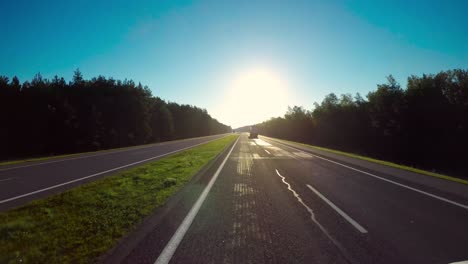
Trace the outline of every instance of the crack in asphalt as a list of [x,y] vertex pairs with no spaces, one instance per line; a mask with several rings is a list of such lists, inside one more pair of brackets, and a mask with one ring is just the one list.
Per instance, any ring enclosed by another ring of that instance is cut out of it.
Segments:
[[360,263],[354,259],[349,253],[337,240],[332,237],[328,231],[315,217],[315,215],[312,209],[304,202],[300,196],[291,186],[286,180],[286,178],[280,174],[278,170],[277,169],[275,170],[277,175],[282,178],[282,182],[287,186],[289,191],[294,195],[299,203],[308,211],[310,215],[310,219],[314,222],[330,241],[336,246],[339,251],[348,262],[352,264],[355,264]]

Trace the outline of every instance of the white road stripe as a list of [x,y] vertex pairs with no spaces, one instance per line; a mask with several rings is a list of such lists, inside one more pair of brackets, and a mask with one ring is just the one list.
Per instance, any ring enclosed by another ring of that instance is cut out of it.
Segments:
[[[59,160],[46,161],[44,162],[36,163],[27,165],[15,166],[17,167],[0,168],[0,171],[5,171],[24,168],[30,167],[43,165],[68,161],[74,160],[87,158],[115,153],[126,151],[129,151],[127,150],[123,150],[121,151],[111,151],[104,153],[94,154],[90,155],[82,154],[86,156],[82,156],[69,158],[63,158],[65,159],[58,158]],[[54,159],[54,157],[51,157],[51,159]],[[69,155],[73,155],[75,154],[71,154]]]
[[267,154],[271,155],[271,154],[268,150],[264,149]]
[[6,178],[4,179],[0,179],[0,183],[2,181],[6,181],[14,179],[15,178]]
[[283,183],[287,186],[289,191],[293,194],[299,203],[309,212],[311,221],[316,224],[319,228],[324,234],[338,249],[348,261],[349,263],[353,264],[358,263],[340,243],[334,238],[331,235],[325,227],[315,218],[315,214],[313,210],[304,202],[300,196],[291,186],[286,180],[285,176],[281,175],[277,168],[275,170],[277,175],[281,178]]
[[364,233],[366,233],[369,232],[358,223],[338,207],[330,201],[324,196],[309,184],[306,184],[308,188],[312,191],[329,205],[339,214],[359,231],[359,232]]
[[0,204],[6,203],[15,200],[22,198],[39,193],[66,185],[76,182],[80,181],[97,176],[110,172],[118,170],[138,164],[151,160],[163,157],[172,154],[185,150],[204,144],[211,142],[215,140],[220,139],[218,138],[212,140],[194,145],[184,148],[173,151],[160,155],[142,160],[111,169],[104,171],[73,180],[41,189],[31,192],[13,197],[6,199],[0,201]]
[[[5,171],[24,168],[43,165],[62,162],[67,161],[82,159],[113,154],[123,152],[135,150],[139,149],[143,149],[155,147],[168,144],[192,140],[197,139],[206,138],[204,137],[200,137],[198,138],[193,138],[178,140],[163,142],[140,146],[125,147],[122,149],[113,149],[98,151],[98,153],[92,154],[82,153],[74,154],[70,154],[70,156],[79,155],[78,157],[73,157],[65,158],[55,157],[51,156],[50,158],[53,159],[57,158],[58,160],[45,161],[43,162],[37,161],[38,163],[31,164],[27,165],[21,165],[10,167],[4,168],[0,168],[0,171]],[[25,161],[28,162],[36,162],[34,161]],[[211,137],[210,135],[205,137]],[[6,165],[0,165],[3,166],[8,166]],[[209,142],[211,141],[206,141]]]
[[169,263],[174,253],[188,230],[201,207],[211,189],[224,166],[232,152],[238,141],[240,137],[238,138],[221,164],[201,194],[172,237],[159,256],[155,262],[155,264],[164,264]]
[[[420,190],[397,182],[392,180],[387,179],[383,177],[375,175],[371,173],[357,169],[347,165],[331,160],[309,153],[309,154],[317,158],[330,162],[349,169],[353,170],[384,181],[391,183],[404,188],[417,192],[436,199],[442,201],[446,202],[451,204],[462,208],[468,210],[468,206],[448,199],[443,197]],[[274,140],[277,143],[290,148],[307,153],[308,153],[302,150],[285,144]]]

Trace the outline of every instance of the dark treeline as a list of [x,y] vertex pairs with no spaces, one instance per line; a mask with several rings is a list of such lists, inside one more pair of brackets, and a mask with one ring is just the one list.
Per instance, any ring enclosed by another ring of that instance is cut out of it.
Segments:
[[462,177],[467,177],[468,169],[468,100],[468,71],[458,69],[438,73],[434,75],[412,76],[408,78],[407,87],[403,90],[391,75],[387,78],[389,83],[378,85],[375,91],[369,92],[366,100],[359,95],[353,96],[345,94],[338,97],[332,93],[325,97],[321,104],[315,103],[314,109],[310,111],[298,106],[290,108],[283,118],[275,118],[258,125],[262,134],[280,138],[293,140],[360,154],[422,168],[451,174]]
[[84,79],[77,69],[71,82],[66,82],[64,78],[54,77],[51,81],[38,74],[29,82],[20,83],[19,78],[13,77],[10,81],[8,77],[0,76],[0,121],[2,125],[0,137],[0,159],[10,159],[35,156],[89,151],[178,139],[224,133],[230,131],[230,127],[220,123],[209,115],[206,110],[192,106],[166,102],[157,97],[153,97],[148,87],[137,84],[130,80],[120,81],[100,76],[89,80]]

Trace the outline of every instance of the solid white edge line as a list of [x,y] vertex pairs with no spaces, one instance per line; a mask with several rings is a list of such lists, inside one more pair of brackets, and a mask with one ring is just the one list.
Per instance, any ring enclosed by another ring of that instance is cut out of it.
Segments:
[[315,214],[313,210],[305,203],[297,192],[293,189],[289,183],[285,180],[286,178],[285,176],[281,175],[277,168],[275,170],[277,175],[281,178],[283,183],[288,186],[288,191],[290,191],[295,197],[300,204],[309,212],[311,221],[316,224],[316,225],[323,233],[338,249],[343,255],[346,260],[351,264],[359,263],[352,257],[343,245],[334,238],[333,237],[323,225],[315,218]]
[[[58,160],[45,161],[27,165],[17,165],[19,166],[11,165],[14,167],[1,168],[0,166],[0,171],[5,171],[25,168],[50,164],[75,160],[95,157],[99,156],[103,156],[113,154],[129,151],[150,148],[162,145],[166,145],[172,143],[176,143],[180,142],[193,140],[208,137],[213,137],[217,135],[208,136],[195,138],[193,138],[171,141],[156,143],[148,146],[142,145],[144,146],[138,146],[124,147],[124,149],[114,149],[104,150],[100,153],[85,153],[69,154],[72,155],[79,155],[75,157],[63,158],[57,158]],[[51,159],[55,159],[52,155]],[[219,139],[225,137],[225,136],[218,138]],[[0,165],[1,166],[9,166],[7,165]],[[30,162],[35,162],[34,160]]]
[[309,184],[306,184],[306,186],[329,205],[339,214],[352,225],[360,232],[363,233],[367,233],[368,231],[338,207],[324,196]]
[[199,197],[174,234],[159,256],[154,263],[157,264],[164,264],[169,263],[178,246],[182,240],[188,230],[201,207],[211,189],[224,166],[232,152],[234,148],[239,140],[239,136],[236,141],[233,145],[225,158]]
[[2,181],[6,181],[14,179],[13,177],[9,177],[11,178],[0,179],[0,183]]
[[420,193],[431,197],[451,204],[462,208],[468,210],[468,206],[448,199],[440,196],[423,191],[391,180],[375,175],[371,173],[360,170],[340,163],[335,161],[331,160],[306,152],[302,150],[283,143],[273,140],[277,143],[290,148],[295,149],[302,152],[307,153],[317,158],[336,164],[349,169],[353,170],[384,181],[391,183],[404,188]]
[[173,151],[163,154],[146,159],[135,162],[118,167],[107,170],[83,177],[59,184],[48,187],[24,194],[9,198],[8,199],[0,200],[0,204],[6,203],[15,200],[22,198],[39,193],[66,185],[83,180],[104,174],[110,172],[125,168],[131,166],[148,161],[150,160],[159,158],[175,153],[195,147],[200,145],[209,143],[216,140],[221,138],[217,138],[217,139],[212,140],[194,145]]

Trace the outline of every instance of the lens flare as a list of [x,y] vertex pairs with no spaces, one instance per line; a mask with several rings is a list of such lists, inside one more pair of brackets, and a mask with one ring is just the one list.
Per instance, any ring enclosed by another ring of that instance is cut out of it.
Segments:
[[226,97],[223,101],[222,105],[218,108],[219,115],[222,121],[230,124],[234,127],[237,127],[261,122],[273,117],[282,116],[285,112],[287,108],[289,99],[288,88],[287,84],[281,76],[273,71],[265,68],[255,68],[241,72],[228,83],[227,88]]

